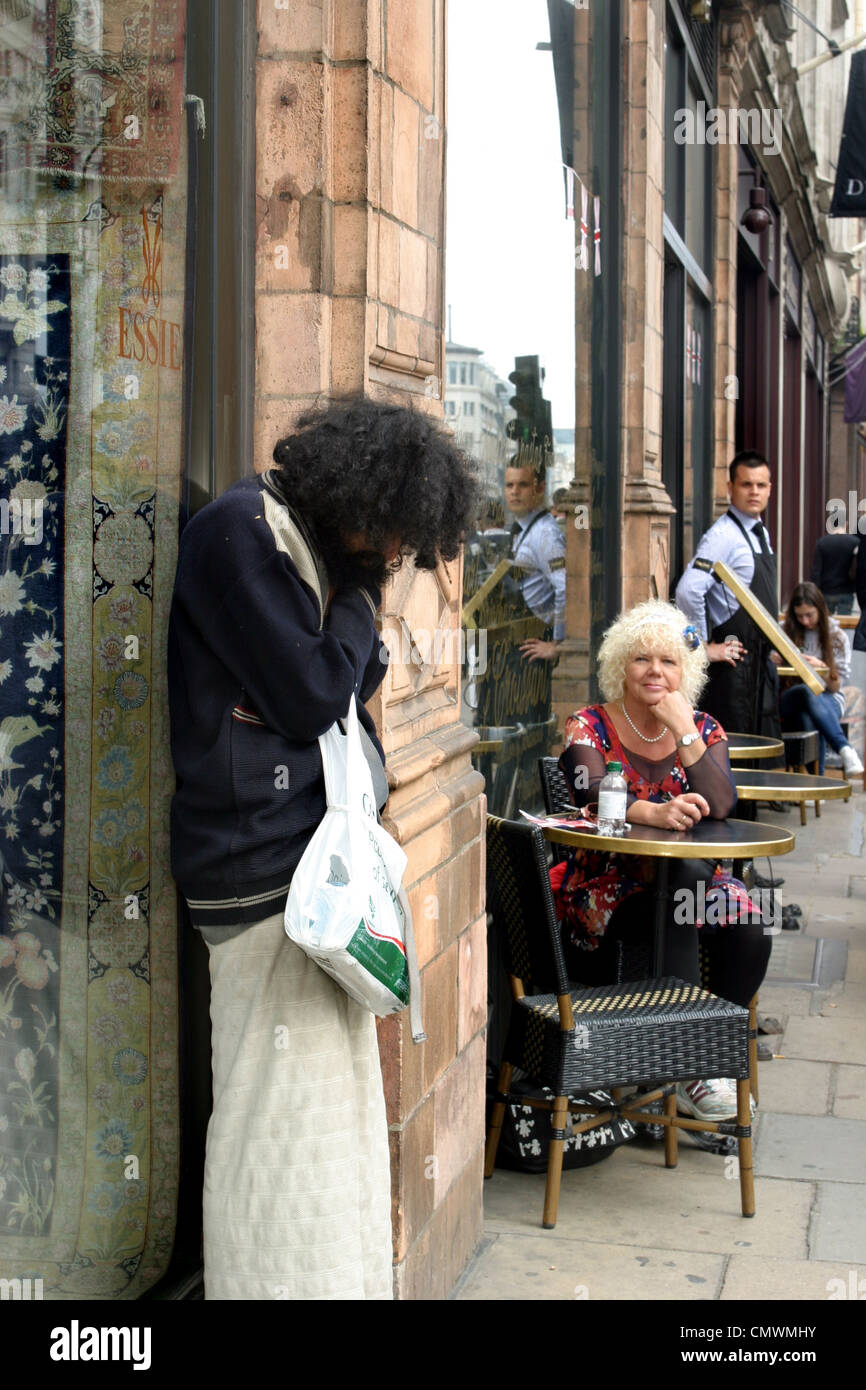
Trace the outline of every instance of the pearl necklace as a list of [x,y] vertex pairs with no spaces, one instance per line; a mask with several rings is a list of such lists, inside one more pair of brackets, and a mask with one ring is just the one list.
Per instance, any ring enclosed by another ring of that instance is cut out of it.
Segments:
[[621,709],[627,721],[632,729],[640,739],[650,744],[659,742],[671,731],[665,727],[660,735],[650,738],[642,734],[629,716],[623,700],[621,703]]

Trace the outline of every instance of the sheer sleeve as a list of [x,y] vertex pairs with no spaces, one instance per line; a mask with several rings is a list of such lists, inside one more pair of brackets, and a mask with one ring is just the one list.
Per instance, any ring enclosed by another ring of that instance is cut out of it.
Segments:
[[[559,759],[559,766],[565,777],[571,798],[576,806],[581,807],[598,800],[598,788],[607,771],[607,762],[610,755],[602,745],[598,733],[582,712],[572,716],[566,723],[566,747]],[[638,798],[629,790],[627,797],[628,808]]]
[[564,774],[572,800],[576,806],[583,806],[598,799],[598,785],[606,774],[606,756],[601,750],[587,743],[576,742],[569,745],[559,758],[559,766]]
[[708,801],[711,818],[723,819],[731,813],[737,800],[737,792],[731,773],[726,740],[720,740],[708,746],[703,756],[696,762],[684,769],[689,790],[700,794]]

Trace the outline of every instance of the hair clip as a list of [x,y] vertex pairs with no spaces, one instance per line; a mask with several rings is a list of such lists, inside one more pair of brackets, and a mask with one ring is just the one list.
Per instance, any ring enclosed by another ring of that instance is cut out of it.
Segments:
[[683,631],[682,636],[687,646],[692,650],[696,650],[701,644],[701,640],[695,626],[690,624]]

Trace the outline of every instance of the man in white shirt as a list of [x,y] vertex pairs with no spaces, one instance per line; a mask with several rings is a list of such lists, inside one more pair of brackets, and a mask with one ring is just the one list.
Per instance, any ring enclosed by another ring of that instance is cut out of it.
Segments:
[[676,602],[703,639],[710,662],[708,682],[700,705],[728,730],[779,737],[778,680],[769,656],[769,643],[728,588],[705,567],[720,559],[740,578],[774,617],[778,614],[778,586],[775,557],[760,517],[771,496],[771,473],[766,459],[751,450],[738,454],[730,463],[728,493],[731,506],[700,539],[695,556],[676,587]]
[[520,644],[523,660],[556,660],[565,634],[566,544],[563,532],[544,505],[545,493],[545,477],[529,465],[524,466],[519,453],[507,466],[505,477],[505,501],[513,516],[511,555],[518,573],[523,575],[519,582],[520,591],[529,609],[552,629],[551,639],[531,638]]

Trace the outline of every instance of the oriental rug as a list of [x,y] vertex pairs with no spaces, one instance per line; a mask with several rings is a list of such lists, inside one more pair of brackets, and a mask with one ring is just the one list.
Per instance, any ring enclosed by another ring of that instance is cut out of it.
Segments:
[[167,623],[176,556],[182,447],[182,340],[186,214],[185,177],[174,181],[115,185],[96,200],[87,183],[63,190],[42,179],[0,208],[0,505],[0,671],[0,1276],[42,1279],[45,1299],[134,1298],[162,1277],[173,1247],[178,1165],[176,892],[169,872],[168,815],[173,786],[164,670]]
[[0,80],[0,110],[12,114],[7,135],[6,169],[29,168],[45,173],[106,181],[170,181],[177,172],[183,95],[185,0],[45,0],[44,8],[33,5],[25,21],[18,7],[7,16],[27,24],[32,43],[23,46],[10,41],[7,49],[10,59]]

